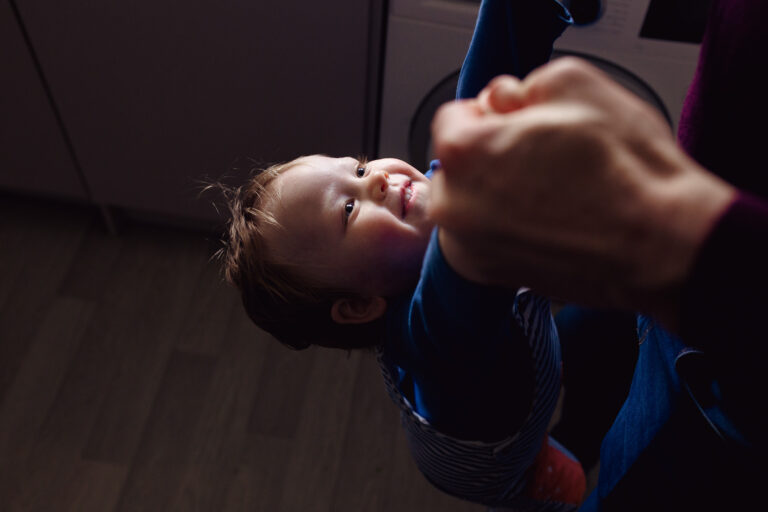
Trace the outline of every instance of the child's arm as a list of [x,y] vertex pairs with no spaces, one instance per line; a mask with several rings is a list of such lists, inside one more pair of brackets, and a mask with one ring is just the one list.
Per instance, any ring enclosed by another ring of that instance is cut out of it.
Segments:
[[[483,0],[479,10],[473,36],[461,69],[456,92],[456,99],[474,98],[494,77],[506,74],[522,78],[535,68],[547,62],[550,58],[554,42],[573,21],[569,13],[558,0]],[[427,173],[430,178],[440,166],[439,160],[433,160]]]
[[[481,378],[472,378],[470,387],[451,370],[432,372],[429,378],[421,379],[424,402],[440,404],[452,382],[464,388],[467,403],[455,409],[473,409],[475,421],[463,427],[484,439],[513,431],[521,420],[512,402],[506,411],[482,402],[484,397],[526,395],[525,365],[513,372],[509,361],[521,362],[520,354],[501,354],[499,350],[512,350],[510,346],[487,344],[496,336],[483,333],[481,327],[494,326],[504,318],[503,311],[508,311],[509,304],[504,298],[514,297],[513,289],[502,293],[468,283],[462,289],[462,283],[456,282],[444,289],[440,288],[449,276],[457,282],[461,278],[453,275],[454,270],[472,266],[461,264],[462,245],[443,230],[438,230],[437,268],[446,267],[432,282],[441,300],[431,301],[425,297],[425,304],[441,303],[439,310],[453,304],[444,316],[436,313],[436,320],[425,322],[431,325],[433,345],[448,352],[466,364],[473,360],[485,368]],[[493,78],[501,74],[511,74],[522,78],[530,71],[549,60],[554,42],[572,21],[570,14],[557,0],[482,0],[472,40],[461,69],[457,91],[457,98],[474,97]],[[453,407],[435,407],[447,414]],[[457,423],[465,414],[458,414],[450,423]],[[506,366],[487,364],[507,360]],[[425,286],[424,294],[434,291],[431,286]],[[505,336],[516,339],[510,328]],[[452,294],[459,287],[465,293]],[[477,422],[486,426],[475,429]]]
[[[514,501],[545,438],[545,431],[559,391],[559,346],[546,301],[539,299],[523,299],[523,312],[514,290],[485,287],[469,281],[455,272],[448,254],[453,247],[443,245],[443,231],[438,231],[430,243],[419,284],[410,302],[406,304],[405,341],[396,360],[400,366],[402,391],[418,414],[437,430],[454,438],[498,444],[490,472],[498,478],[468,478],[477,461],[465,466],[455,460],[454,454],[420,448],[416,450],[422,471],[441,489],[473,501]],[[549,59],[554,41],[569,23],[570,17],[556,0],[484,0],[470,47],[461,72],[457,92],[459,98],[473,97],[494,77],[500,74],[523,76]]]
[[[507,74],[522,78],[535,68],[546,63],[550,59],[554,42],[573,21],[569,13],[558,0],[482,0],[471,43],[461,69],[456,94],[457,99],[474,98],[496,76]],[[440,230],[440,245],[446,259],[454,269],[460,270],[474,267],[463,259],[467,257],[461,246],[467,240],[458,240],[444,230]],[[439,168],[439,161],[433,161],[432,170]],[[475,276],[463,275],[468,279]]]
[[457,90],[457,99],[474,98],[493,77],[503,74],[509,74],[522,78],[536,67],[548,61],[551,55],[554,41],[573,20],[567,10],[557,0],[484,0],[480,8],[472,40],[461,70]]
[[513,317],[516,295],[514,290],[483,286],[463,279],[448,265],[434,234],[424,259],[420,282],[409,306],[409,346],[417,363],[411,368],[414,385],[415,409],[434,426],[443,432],[461,439],[499,441],[515,434],[528,416],[535,380],[532,354],[525,334]]

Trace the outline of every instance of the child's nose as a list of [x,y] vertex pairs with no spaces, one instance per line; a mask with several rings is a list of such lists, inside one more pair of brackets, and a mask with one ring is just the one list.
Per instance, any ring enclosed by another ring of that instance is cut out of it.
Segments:
[[374,196],[380,199],[386,196],[387,189],[389,185],[389,174],[385,171],[377,171],[372,175],[373,180],[371,185]]

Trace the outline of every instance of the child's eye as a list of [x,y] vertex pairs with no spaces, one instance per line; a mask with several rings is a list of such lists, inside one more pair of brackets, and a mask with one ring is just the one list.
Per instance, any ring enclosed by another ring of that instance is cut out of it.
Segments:
[[354,209],[355,200],[353,199],[349,199],[344,205],[344,209],[345,217],[349,217],[350,216]]
[[365,175],[366,167],[362,165],[357,167],[356,172],[357,177],[361,178],[362,177]]

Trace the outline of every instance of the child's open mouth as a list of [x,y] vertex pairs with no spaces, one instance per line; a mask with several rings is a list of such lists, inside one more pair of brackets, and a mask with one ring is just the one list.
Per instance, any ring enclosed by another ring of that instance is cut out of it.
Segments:
[[409,208],[409,204],[414,194],[412,187],[412,183],[409,179],[404,185],[401,192],[402,202],[402,216],[404,219],[406,215]]

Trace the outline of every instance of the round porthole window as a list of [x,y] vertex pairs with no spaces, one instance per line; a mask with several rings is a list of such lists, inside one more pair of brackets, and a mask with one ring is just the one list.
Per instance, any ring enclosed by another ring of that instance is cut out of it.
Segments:
[[[422,171],[428,170],[430,161],[434,158],[431,141],[431,122],[437,110],[442,104],[454,100],[460,70],[458,69],[440,82],[427,94],[418,107],[410,125],[408,143],[409,162]],[[670,114],[657,93],[644,81],[638,76],[615,63],[591,55],[555,50],[552,56],[553,60],[564,56],[575,56],[586,60],[607,74],[620,84],[657,109],[667,120],[671,128],[673,124]]]

